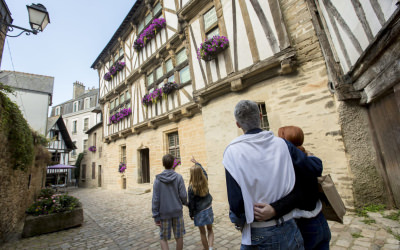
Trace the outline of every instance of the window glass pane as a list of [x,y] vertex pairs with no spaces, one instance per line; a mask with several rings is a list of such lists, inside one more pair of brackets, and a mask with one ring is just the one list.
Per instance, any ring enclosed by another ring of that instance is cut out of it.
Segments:
[[110,59],[109,63],[109,67],[112,67],[113,63]]
[[209,39],[213,37],[214,36],[219,36],[219,28],[216,28],[214,29],[208,33],[207,34],[207,38]]
[[115,108],[116,106],[116,109],[119,104],[119,98],[116,98],[115,101]]
[[183,62],[187,59],[186,50],[187,49],[183,49],[177,53],[176,58],[176,64],[178,65]]
[[191,79],[190,77],[190,73],[189,66],[187,66],[184,68],[179,72],[180,76],[180,83],[185,83]]
[[152,18],[152,16],[153,15],[149,14],[145,17],[145,25],[149,24]]
[[126,98],[127,100],[130,99],[130,95],[129,91],[126,91]]
[[159,1],[155,7],[154,6],[153,13],[154,17],[158,12],[159,11],[162,9],[161,3]]
[[163,71],[162,66],[161,66],[157,68],[156,71],[156,78],[157,80],[161,78],[163,75]]
[[167,59],[165,66],[166,64],[166,72],[171,72],[169,71],[173,70],[173,64],[171,59],[169,59],[168,61]]
[[120,101],[122,104],[125,100],[125,96],[123,93],[120,97]]
[[119,57],[123,56],[124,54],[124,50],[121,48],[119,52]]
[[214,6],[213,8],[208,11],[208,12],[204,14],[204,27],[206,31],[210,27],[217,22],[217,17],[216,12]]
[[151,72],[151,74],[147,76],[147,80],[148,86],[152,84],[154,81],[153,75]]
[[175,81],[174,77],[176,76],[173,75],[168,78],[168,82],[174,82]]
[[114,101],[111,101],[110,109],[112,109],[110,110],[114,109]]
[[138,28],[138,34],[142,32],[144,28],[144,21],[143,21],[139,23]]
[[117,52],[114,56],[114,62],[118,61],[119,55]]

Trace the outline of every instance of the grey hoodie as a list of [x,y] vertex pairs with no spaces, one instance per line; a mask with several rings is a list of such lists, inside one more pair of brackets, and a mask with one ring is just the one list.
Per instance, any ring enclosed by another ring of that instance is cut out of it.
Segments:
[[153,217],[156,222],[162,219],[168,219],[178,217],[183,215],[182,210],[183,207],[182,204],[187,205],[187,194],[184,182],[182,176],[171,169],[165,169],[162,173],[157,175],[153,185],[153,189],[152,208]]

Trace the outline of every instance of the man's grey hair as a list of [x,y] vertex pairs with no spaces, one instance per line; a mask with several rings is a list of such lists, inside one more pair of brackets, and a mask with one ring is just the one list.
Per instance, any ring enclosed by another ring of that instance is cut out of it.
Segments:
[[234,111],[234,115],[237,122],[245,132],[255,128],[259,128],[260,126],[260,111],[258,107],[257,103],[254,102],[249,100],[240,100],[235,107]]

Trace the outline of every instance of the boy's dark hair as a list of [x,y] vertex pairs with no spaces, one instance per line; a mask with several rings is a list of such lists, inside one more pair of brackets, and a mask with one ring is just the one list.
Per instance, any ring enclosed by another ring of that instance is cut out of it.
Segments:
[[173,165],[175,159],[171,154],[168,154],[164,155],[162,159],[163,165],[166,169],[170,169],[174,166]]

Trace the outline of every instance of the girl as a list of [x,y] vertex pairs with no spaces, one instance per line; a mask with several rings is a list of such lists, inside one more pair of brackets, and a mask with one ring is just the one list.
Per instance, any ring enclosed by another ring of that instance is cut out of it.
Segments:
[[[205,250],[210,249],[208,250],[213,250],[214,235],[212,225],[214,218],[212,207],[212,197],[209,192],[208,185],[208,177],[206,172],[201,165],[201,164],[196,161],[192,155],[191,161],[196,164],[190,168],[190,178],[188,190],[189,200],[189,213],[192,220],[194,219],[194,224],[199,228],[201,239],[202,244]],[[207,228],[208,238],[206,235],[206,226]]]

